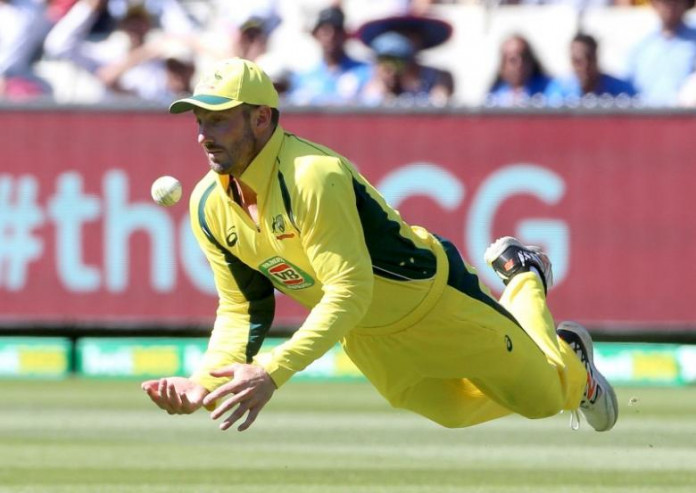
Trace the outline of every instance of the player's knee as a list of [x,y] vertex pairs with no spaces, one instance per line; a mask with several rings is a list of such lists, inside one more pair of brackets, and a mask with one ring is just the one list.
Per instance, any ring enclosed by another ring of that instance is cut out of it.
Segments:
[[407,409],[409,408],[406,397],[404,393],[400,393],[398,394],[383,394],[383,395],[391,406],[398,409]]
[[465,418],[458,413],[453,409],[448,409],[434,408],[429,406],[425,406],[420,402],[408,399],[407,392],[403,394],[388,396],[387,399],[391,406],[395,408],[407,410],[418,414],[446,428],[461,428],[477,424],[474,422],[467,422]]
[[426,417],[439,425],[443,427],[451,429],[458,428],[462,428],[474,425],[477,423],[467,421],[458,415],[431,415]]
[[550,417],[555,415],[559,413],[562,409],[553,409],[548,408],[544,409],[536,409],[531,412],[521,414],[525,417],[529,419],[541,419]]
[[521,409],[517,410],[518,414],[530,419],[540,419],[553,416],[559,413],[563,408],[563,401],[559,398],[547,398],[549,399],[538,400],[532,403],[528,406],[526,406]]

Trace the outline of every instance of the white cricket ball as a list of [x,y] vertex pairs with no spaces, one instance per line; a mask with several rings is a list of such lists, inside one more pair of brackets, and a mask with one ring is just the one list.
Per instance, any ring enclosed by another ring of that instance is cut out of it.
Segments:
[[171,176],[161,176],[154,181],[151,188],[151,195],[153,200],[159,205],[167,207],[174,205],[182,198],[182,187],[180,181]]

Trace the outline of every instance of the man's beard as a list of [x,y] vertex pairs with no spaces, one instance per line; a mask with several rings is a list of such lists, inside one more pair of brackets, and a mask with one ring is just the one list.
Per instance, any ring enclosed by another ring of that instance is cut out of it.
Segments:
[[235,153],[227,152],[228,159],[224,162],[215,162],[209,159],[209,165],[217,174],[231,174],[235,176],[240,176],[249,165],[258,152],[258,142],[251,129],[250,124],[245,125],[245,131],[239,146],[238,145]]

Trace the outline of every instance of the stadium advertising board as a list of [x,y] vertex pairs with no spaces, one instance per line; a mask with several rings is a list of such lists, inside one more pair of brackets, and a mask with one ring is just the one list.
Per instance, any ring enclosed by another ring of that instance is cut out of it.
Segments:
[[[287,130],[328,146],[347,156],[409,222],[427,227],[457,244],[466,259],[475,265],[484,281],[498,291],[503,286],[482,263],[483,250],[497,236],[511,234],[546,247],[554,263],[557,286],[549,301],[557,319],[574,319],[596,328],[685,330],[696,327],[696,314],[687,301],[695,269],[688,260],[695,240],[691,184],[696,178],[692,146],[696,123],[691,117],[676,115],[500,115],[286,114],[280,121]],[[212,322],[217,301],[210,271],[191,234],[185,200],[170,208],[158,207],[149,198],[150,185],[159,175],[175,175],[183,183],[186,196],[208,167],[197,144],[194,118],[155,113],[6,111],[0,114],[2,161],[0,179],[0,323],[206,326]],[[279,298],[276,325],[294,326],[306,311],[285,298]]]

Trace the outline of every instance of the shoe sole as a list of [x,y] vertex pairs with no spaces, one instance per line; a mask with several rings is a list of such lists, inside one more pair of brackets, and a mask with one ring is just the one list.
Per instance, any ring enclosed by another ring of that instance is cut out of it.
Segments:
[[562,322],[558,327],[557,331],[565,330],[576,334],[580,339],[588,354],[589,363],[593,369],[595,379],[598,383],[607,393],[611,401],[614,411],[613,419],[607,427],[600,429],[596,429],[596,431],[608,431],[614,426],[618,419],[619,409],[617,397],[613,388],[603,375],[594,365],[593,348],[593,343],[590,335],[586,328],[573,322]]

